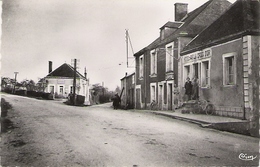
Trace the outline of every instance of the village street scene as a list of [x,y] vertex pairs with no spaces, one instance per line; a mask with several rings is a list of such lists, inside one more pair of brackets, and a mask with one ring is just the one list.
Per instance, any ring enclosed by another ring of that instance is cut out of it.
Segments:
[[27,2],[20,0],[1,1],[2,10],[1,61],[1,105],[0,166],[105,166],[126,167],[219,166],[259,166],[259,159],[260,67],[259,61],[260,55],[259,0],[201,0],[197,3],[187,0],[160,2],[142,1],[98,1],[94,2],[79,0],[74,2],[53,0]]

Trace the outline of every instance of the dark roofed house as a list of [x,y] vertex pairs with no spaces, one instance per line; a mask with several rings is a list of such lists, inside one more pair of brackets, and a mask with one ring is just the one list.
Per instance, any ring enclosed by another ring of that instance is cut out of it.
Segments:
[[210,0],[190,13],[188,10],[188,4],[182,3],[177,3],[174,5],[175,11],[175,22],[168,22],[160,28],[160,36],[150,44],[134,54],[136,62],[136,72],[135,70],[136,79],[135,98],[136,102],[135,107],[139,109],[149,108],[149,106],[153,100],[157,102],[159,110],[173,110],[181,105],[181,100],[174,95],[173,91],[179,83],[178,82],[180,76],[178,76],[180,52],[186,44],[206,27],[214,21],[225,11],[231,6],[231,3],[226,0]]
[[[74,67],[66,63],[63,64],[56,69],[52,71],[52,64],[50,61],[49,66],[49,73],[45,78],[47,85],[45,92],[53,93],[58,96],[67,98],[70,93],[73,93],[73,85],[74,71]],[[84,75],[84,76],[77,71],[76,72],[76,88],[75,93],[79,95],[85,96],[85,104],[89,104],[89,81],[86,77],[86,71]]]
[[201,99],[209,100],[215,107],[216,114],[218,115],[237,118],[247,120],[250,128],[249,133],[254,136],[258,136],[259,134],[259,81],[259,57],[259,37],[260,33],[259,24],[260,17],[259,16],[259,1],[255,0],[237,0],[229,9],[214,22],[206,28],[181,51],[182,61],[181,70],[178,72],[182,74],[181,84],[184,84],[186,77],[194,78],[198,78],[200,86],[199,93],[200,100]]

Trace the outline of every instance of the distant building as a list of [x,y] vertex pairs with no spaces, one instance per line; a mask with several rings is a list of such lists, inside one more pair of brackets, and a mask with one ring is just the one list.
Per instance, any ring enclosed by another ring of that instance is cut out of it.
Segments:
[[135,98],[135,107],[138,109],[142,109],[149,108],[152,101],[156,101],[159,109],[164,110],[172,110],[182,104],[181,99],[182,98],[176,99],[176,95],[174,90],[181,86],[178,81],[182,78],[178,74],[180,63],[180,53],[185,46],[197,35],[214,21],[231,6],[231,3],[226,0],[210,0],[198,8],[193,11],[188,13],[188,4],[182,3],[175,3],[175,22],[168,22],[160,28],[160,36],[151,43],[151,44],[134,54],[136,62],[136,69],[135,73],[136,77]]
[[179,85],[184,85],[186,77],[194,78],[194,77],[198,78],[200,87],[199,90],[199,97],[210,101],[214,105],[218,115],[240,118],[248,120],[250,123],[250,130],[254,135],[259,134],[259,119],[260,89],[259,82],[260,76],[259,62],[260,56],[259,52],[260,30],[259,26],[260,16],[259,1],[255,0],[237,0],[226,12],[213,23],[203,31],[185,47],[181,53],[182,58],[179,75],[183,77],[179,80]]
[[[49,74],[44,78],[45,80],[46,86],[44,91],[46,92],[53,93],[57,96],[67,98],[70,93],[73,93],[73,87],[74,69],[72,66],[66,63],[63,64],[59,67],[53,71],[52,70],[52,62],[49,62]],[[76,72],[76,86],[75,93],[79,95],[85,96],[85,104],[89,104],[89,95],[90,97],[89,88],[89,81],[86,77],[86,72],[84,76],[77,71]]]
[[135,104],[135,73],[133,73],[129,75],[126,73],[125,77],[122,78],[121,81],[122,94],[121,97],[121,107],[128,109],[133,109]]

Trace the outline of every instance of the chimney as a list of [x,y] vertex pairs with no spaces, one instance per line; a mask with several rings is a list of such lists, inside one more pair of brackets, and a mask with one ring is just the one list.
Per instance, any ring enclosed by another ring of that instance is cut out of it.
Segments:
[[175,21],[179,22],[180,21],[187,15],[188,11],[188,4],[184,3],[176,3],[174,4],[175,6]]
[[52,71],[52,61],[49,61],[49,73],[53,72]]
[[85,69],[84,76],[87,80],[87,77],[86,66]]

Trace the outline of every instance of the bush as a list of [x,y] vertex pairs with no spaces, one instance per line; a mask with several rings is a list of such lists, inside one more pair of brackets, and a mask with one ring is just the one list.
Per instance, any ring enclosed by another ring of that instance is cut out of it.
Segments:
[[102,103],[110,102],[111,97],[110,96],[109,94],[104,94],[106,95],[100,95],[99,98],[99,102]]
[[17,95],[25,96],[26,94],[26,90],[16,90],[15,93]]
[[6,117],[7,115],[8,110],[12,108],[12,105],[10,103],[6,102],[7,101],[3,98],[1,98],[1,117]]
[[5,87],[0,90],[3,92],[5,92],[11,94],[13,90],[11,87]]

